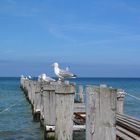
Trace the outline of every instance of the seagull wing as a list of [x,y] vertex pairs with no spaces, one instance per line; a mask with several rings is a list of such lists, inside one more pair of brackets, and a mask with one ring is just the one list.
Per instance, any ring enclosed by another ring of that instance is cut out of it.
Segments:
[[54,81],[56,80],[52,78],[47,76],[46,79],[48,81]]
[[61,70],[59,70],[59,75],[65,78],[66,77],[73,77],[74,75],[74,74],[68,71],[64,70],[59,69]]

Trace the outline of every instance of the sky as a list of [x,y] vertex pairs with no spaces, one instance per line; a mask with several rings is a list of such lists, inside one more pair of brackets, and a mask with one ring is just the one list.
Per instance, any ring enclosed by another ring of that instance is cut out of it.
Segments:
[[55,62],[58,62],[61,68],[70,67],[70,70],[80,77],[140,77],[140,0],[61,0],[0,0],[0,76],[4,77],[7,76],[20,76],[21,74],[26,75],[38,76],[39,74],[44,73],[51,76],[55,76],[52,68],[50,65]]

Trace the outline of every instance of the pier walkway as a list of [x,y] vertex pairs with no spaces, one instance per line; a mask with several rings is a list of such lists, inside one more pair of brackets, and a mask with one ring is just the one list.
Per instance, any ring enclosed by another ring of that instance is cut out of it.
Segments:
[[[20,84],[23,91],[28,101],[31,103],[34,121],[40,122],[43,127],[44,131],[44,139],[49,140],[73,140],[73,131],[77,131],[81,132],[85,131],[86,135],[86,140],[140,140],[140,120],[134,118],[130,116],[123,114],[124,95],[124,91],[121,89],[114,89],[105,85],[94,86],[94,85],[87,86],[86,89],[83,89],[83,86],[79,86],[79,90],[76,94],[76,85],[72,83],[67,82],[61,83],[63,82],[54,82],[48,83],[44,82],[40,82],[27,79],[21,78]],[[84,103],[84,98],[86,100]]]

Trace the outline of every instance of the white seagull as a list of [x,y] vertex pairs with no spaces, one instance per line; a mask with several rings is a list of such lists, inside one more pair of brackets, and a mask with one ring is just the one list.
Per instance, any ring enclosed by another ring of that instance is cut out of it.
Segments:
[[32,79],[32,78],[29,74],[28,79]]
[[53,63],[52,65],[54,68],[54,72],[59,79],[59,80],[63,80],[65,78],[76,78],[76,75],[69,71],[68,67],[67,66],[66,70],[63,70],[59,68],[59,64],[57,63]]
[[46,74],[42,74],[38,76],[38,81],[43,81],[50,82],[54,82],[56,80],[52,78],[47,76]]

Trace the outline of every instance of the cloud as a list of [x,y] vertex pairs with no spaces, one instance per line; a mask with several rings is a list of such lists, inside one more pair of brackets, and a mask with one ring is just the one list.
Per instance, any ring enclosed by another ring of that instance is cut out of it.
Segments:
[[[140,40],[140,34],[138,33],[134,33],[135,29],[136,31],[135,27],[127,27],[123,25],[111,24],[88,24],[78,23],[76,24],[65,24],[61,25],[57,24],[54,25],[50,25],[49,30],[50,33],[56,37],[65,39],[65,40],[73,42],[75,46],[88,46],[99,45],[103,45],[103,46],[108,44],[123,43],[128,44],[128,42],[135,42],[135,41],[139,42]],[[85,38],[84,34],[89,35],[89,37]],[[96,36],[97,35],[99,36]]]
[[[78,46],[85,47],[83,46],[90,47],[96,46],[100,47],[98,46],[103,47],[116,47],[116,44],[125,44],[124,48],[125,46],[129,47],[130,43],[138,42],[137,43],[139,44],[135,45],[137,46],[131,45],[131,47],[139,47],[140,41],[140,35],[127,35],[125,36],[119,36],[115,38],[111,39],[103,39],[97,40],[85,41],[78,44]],[[122,48],[122,45],[121,46]]]
[[105,32],[108,33],[112,33],[122,35],[128,35],[128,32],[125,31],[124,27],[119,26],[116,24],[94,24],[96,23],[90,24],[86,24],[80,23],[82,24],[78,23],[80,24],[74,24],[70,25],[66,24],[68,25],[63,25],[59,26],[63,29],[62,30],[66,31],[70,31],[85,32],[91,32],[89,33],[94,32],[100,32],[98,33],[102,32],[101,33]]

